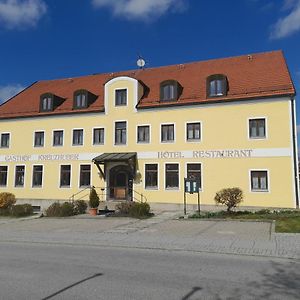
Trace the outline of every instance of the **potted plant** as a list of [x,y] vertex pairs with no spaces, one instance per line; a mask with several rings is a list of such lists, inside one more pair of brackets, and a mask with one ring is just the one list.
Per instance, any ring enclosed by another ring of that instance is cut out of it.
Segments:
[[94,187],[92,187],[90,191],[89,198],[89,207],[90,207],[89,211],[90,215],[97,215],[97,211],[99,204],[99,196],[98,196],[96,191]]

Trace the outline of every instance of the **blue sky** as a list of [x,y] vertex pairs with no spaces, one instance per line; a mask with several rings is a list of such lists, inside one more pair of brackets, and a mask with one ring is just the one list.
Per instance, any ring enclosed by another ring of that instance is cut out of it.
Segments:
[[[0,103],[23,88],[38,80],[80,76],[89,74],[124,70],[136,68],[136,61],[139,54],[145,58],[148,67],[166,65],[280,49],[284,51],[290,71],[296,87],[300,92],[300,0],[217,0],[213,1],[197,0],[0,0]],[[300,125],[300,104],[298,99],[297,118]]]

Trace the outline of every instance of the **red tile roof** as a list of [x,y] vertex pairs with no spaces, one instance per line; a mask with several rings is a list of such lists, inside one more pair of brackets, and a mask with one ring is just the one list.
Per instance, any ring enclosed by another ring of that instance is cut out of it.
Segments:
[[[207,103],[218,101],[222,102],[240,99],[247,99],[291,95],[295,95],[295,91],[283,54],[281,50],[270,52],[197,62],[191,63],[129,71],[92,75],[75,78],[43,81],[38,81],[0,106],[0,118],[6,118],[73,113],[104,111],[104,86],[107,81],[118,76],[128,76],[137,79],[149,88],[149,92],[145,94],[139,103],[137,108],[143,108],[176,105]],[[206,98],[206,78],[213,74],[224,74],[228,80],[229,88],[226,97]],[[160,102],[160,83],[169,79],[178,81],[183,88],[182,93],[177,101],[171,102]],[[73,92],[80,89],[86,89],[99,97],[87,109],[73,110]],[[66,100],[52,112],[39,112],[40,95],[49,92]]]

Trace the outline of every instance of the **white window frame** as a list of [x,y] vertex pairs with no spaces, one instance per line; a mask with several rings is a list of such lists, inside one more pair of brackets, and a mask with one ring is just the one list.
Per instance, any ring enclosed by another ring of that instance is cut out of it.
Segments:
[[[180,162],[176,161],[166,161],[168,162],[164,162],[164,169],[163,171],[164,181],[163,183],[165,192],[166,191],[180,191],[181,189],[181,182],[180,178],[182,177],[180,177],[181,171],[181,166]],[[178,188],[166,188],[166,165],[169,164],[178,164]]]
[[[148,161],[144,163],[144,189],[148,191],[148,190],[151,191],[158,191],[160,188],[160,164],[157,162]],[[156,164],[157,166],[157,187],[146,187],[146,165],[148,165],[149,164]]]
[[[165,123],[160,123],[159,128],[159,132],[160,130],[159,134],[160,144],[172,144],[176,143],[176,123],[174,122],[163,122]],[[162,126],[165,125],[173,125],[174,127],[174,140],[172,141],[162,141]]]
[[185,164],[185,178],[187,178],[187,165],[190,164],[200,164],[201,168],[201,177],[200,175],[201,181],[201,187],[199,189],[200,192],[203,192],[204,188],[203,190],[203,163],[199,161],[186,161]]
[[[64,146],[65,138],[65,130],[63,129],[53,129],[52,132],[52,147],[62,147]],[[54,145],[54,132],[57,131],[62,131],[63,133],[63,141],[62,145]]]
[[[151,124],[137,124],[136,127],[136,144],[150,144],[151,142]],[[140,142],[138,140],[138,127],[142,127],[144,126],[148,126],[149,128],[149,142],[142,142],[144,141]]]
[[[185,131],[185,141],[190,144],[191,143],[199,143],[203,141],[203,137],[202,130],[203,132],[202,128],[203,129],[202,125],[202,121],[196,120],[198,121],[186,121],[185,124],[184,133]],[[194,124],[196,123],[200,123],[200,138],[199,140],[195,139],[192,140],[188,140],[187,127],[188,124]]]
[[[123,87],[125,88],[115,88],[114,91],[114,107],[118,108],[121,107],[127,107],[128,105],[128,87]],[[126,104],[118,104],[117,106],[116,101],[116,92],[121,90],[126,90]]]
[[[34,164],[32,165],[31,176],[31,188],[34,189],[40,189],[44,187],[44,172],[45,174],[44,170],[45,170],[44,164]],[[34,166],[42,166],[42,185],[40,186],[33,186],[33,176]]]
[[[18,164],[14,166],[14,188],[21,189],[21,188],[25,188],[26,186],[26,165],[22,164]],[[23,186],[16,186],[16,167],[17,167],[21,166],[19,167],[23,166],[24,168],[24,182]]]
[[[11,132],[1,132],[0,137],[0,149],[10,149],[11,147]],[[8,147],[3,147],[1,146],[2,140],[2,134],[9,134],[9,143]]]
[[[128,125],[128,121],[126,120],[115,120],[113,123],[113,146],[116,147],[121,147],[119,146],[123,147],[128,145],[129,135]],[[119,122],[125,122],[126,124],[126,143],[124,144],[116,144],[116,123]]]
[[[83,147],[84,145],[84,128],[72,128],[71,135],[71,146],[74,147]],[[82,139],[82,145],[78,144],[73,144],[74,131],[76,130],[82,130],[83,133],[81,134],[83,134]]]
[[7,167],[7,176],[6,185],[4,186],[2,186],[0,185],[1,190],[2,189],[6,189],[8,187],[9,183],[9,165],[1,165],[1,167]]
[[[46,137],[45,130],[41,129],[43,130],[35,130],[33,133],[33,148],[35,149],[40,148],[44,148],[46,144]],[[35,134],[37,133],[41,133],[39,132],[43,132],[43,134],[44,142],[42,146],[35,146]]]
[[[66,164],[62,163],[60,165],[59,163],[58,178],[58,188],[63,189],[68,189],[72,188],[72,164],[64,163]],[[61,166],[65,166],[63,165],[69,165],[70,167],[70,185],[68,186],[62,186],[60,185],[61,179]]]
[[[87,188],[87,187],[91,186],[92,180],[92,164],[88,163],[80,163],[78,167],[78,184],[77,182],[78,188],[83,189]],[[81,166],[83,165],[89,165],[90,167],[90,185],[88,186],[80,186],[80,176]]]
[[[264,194],[265,193],[269,193],[271,192],[270,185],[270,170],[268,169],[250,169],[249,172],[249,192],[252,193],[260,193]],[[267,172],[267,181],[268,187],[267,185],[267,190],[252,190],[251,185],[252,187],[251,172],[255,172],[257,171],[262,171]]]
[[[101,146],[105,145],[106,141],[106,127],[102,126],[98,126],[100,127],[93,127],[92,130],[92,146]],[[95,144],[94,143],[94,129],[103,129],[104,131],[104,139],[103,143]]]
[[[249,117],[247,120],[247,136],[249,141],[253,141],[266,140],[268,139],[268,121],[266,116],[257,116],[253,117]],[[265,119],[265,137],[250,137],[250,120],[257,120],[259,119]]]

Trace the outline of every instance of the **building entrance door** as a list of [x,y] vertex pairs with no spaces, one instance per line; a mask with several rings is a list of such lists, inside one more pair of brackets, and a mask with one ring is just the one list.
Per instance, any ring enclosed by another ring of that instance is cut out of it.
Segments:
[[133,177],[131,173],[130,167],[123,165],[120,166],[117,166],[112,168],[109,173],[109,185],[110,197],[111,199],[120,200],[132,200],[132,183]]

